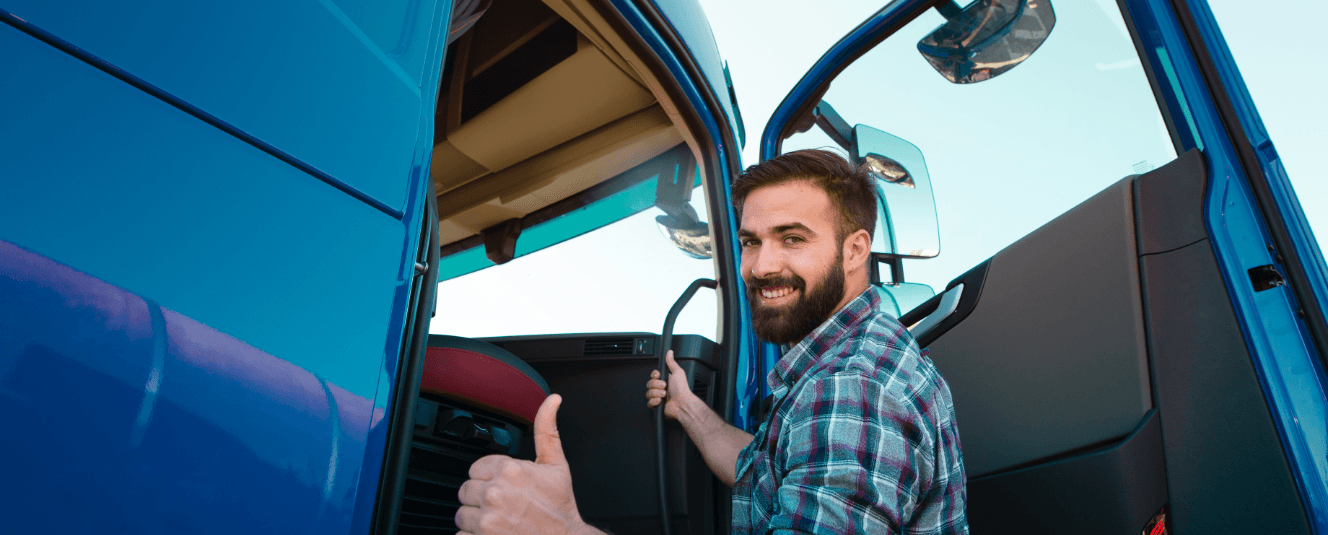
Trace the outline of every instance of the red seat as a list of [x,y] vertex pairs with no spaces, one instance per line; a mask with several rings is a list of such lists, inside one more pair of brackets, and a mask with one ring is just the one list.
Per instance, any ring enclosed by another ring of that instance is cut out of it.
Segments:
[[539,406],[551,392],[547,383],[534,369],[510,352],[486,342],[448,335],[430,335],[420,389],[421,394],[431,394],[512,419],[531,427]]

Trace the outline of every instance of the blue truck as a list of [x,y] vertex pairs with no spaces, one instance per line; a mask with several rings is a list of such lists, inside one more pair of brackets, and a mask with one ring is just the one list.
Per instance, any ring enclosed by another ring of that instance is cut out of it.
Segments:
[[[471,461],[492,452],[530,458],[532,405],[551,391],[566,398],[558,418],[582,516],[616,533],[720,533],[728,531],[729,496],[676,425],[656,432],[642,396],[644,380],[668,347],[676,351],[696,392],[734,425],[751,431],[763,419],[764,379],[781,350],[754,338],[745,302],[729,191],[747,137],[728,73],[700,6],[692,0],[307,0],[227,3],[4,0],[0,10],[0,363],[0,533],[452,533],[457,490]],[[1324,373],[1328,342],[1328,268],[1205,0],[973,0],[894,0],[837,42],[794,87],[756,139],[763,159],[800,148],[830,146],[873,171],[881,198],[873,280],[950,383],[968,474],[968,518],[975,533],[1328,533],[1328,432]],[[685,307],[671,305],[695,278],[717,281]]]

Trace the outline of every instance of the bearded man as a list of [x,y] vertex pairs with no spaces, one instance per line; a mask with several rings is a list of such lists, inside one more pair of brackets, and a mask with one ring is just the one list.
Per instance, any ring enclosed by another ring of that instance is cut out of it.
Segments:
[[[646,384],[649,408],[664,403],[665,416],[680,422],[718,478],[733,487],[733,533],[885,533],[940,534],[967,533],[963,463],[949,388],[899,320],[882,311],[879,290],[869,285],[870,248],[877,212],[875,189],[869,176],[831,151],[807,150],[789,153],[748,168],[733,184],[734,205],[740,221],[741,266],[757,336],[784,346],[783,356],[767,378],[773,397],[772,408],[754,436],[727,424],[688,388],[684,372],[668,353],[669,381],[663,381],[656,370]],[[484,520],[498,533],[504,524],[520,529],[542,522],[557,526],[551,533],[593,533],[578,516],[566,471],[541,471],[553,463],[481,462],[461,490],[462,510],[457,514],[458,525],[468,532],[478,532]],[[549,433],[559,399],[552,395],[537,417],[537,450],[562,452],[555,430]],[[488,504],[478,493],[498,482],[503,502]]]

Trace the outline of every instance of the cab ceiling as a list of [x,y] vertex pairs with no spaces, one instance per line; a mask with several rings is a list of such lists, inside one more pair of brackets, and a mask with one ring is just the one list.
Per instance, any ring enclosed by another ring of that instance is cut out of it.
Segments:
[[657,81],[597,11],[585,0],[495,0],[473,28],[450,45],[439,103],[431,175],[437,192],[442,245],[473,237],[487,228],[528,214],[576,194],[648,160],[685,141],[696,151],[697,146]]

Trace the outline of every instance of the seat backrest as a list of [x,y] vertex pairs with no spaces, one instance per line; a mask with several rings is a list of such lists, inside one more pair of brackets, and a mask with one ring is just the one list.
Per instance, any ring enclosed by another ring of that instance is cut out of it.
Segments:
[[420,389],[421,394],[431,394],[456,401],[480,410],[489,411],[531,426],[540,405],[551,392],[547,382],[530,366],[510,352],[486,342],[448,335],[430,335]]

